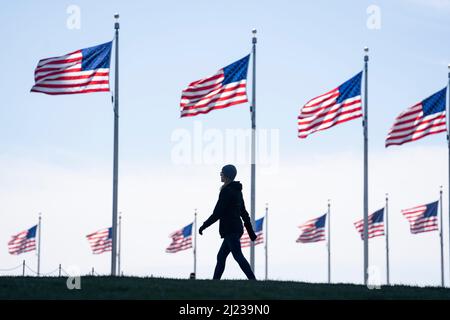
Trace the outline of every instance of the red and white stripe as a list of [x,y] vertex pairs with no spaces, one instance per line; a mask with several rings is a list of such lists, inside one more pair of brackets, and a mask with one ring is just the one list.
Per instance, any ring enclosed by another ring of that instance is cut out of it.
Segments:
[[440,133],[446,131],[446,115],[445,111],[436,113],[423,117],[422,103],[418,103],[400,114],[396,119],[395,122],[390,130],[386,139],[386,147],[393,145],[400,145],[404,143],[420,139],[428,135]]
[[[240,239],[241,247],[241,248],[250,247],[252,242],[246,230],[244,230],[244,232]],[[253,242],[255,246],[256,245],[259,244],[264,243],[264,237],[263,232],[262,230],[255,233],[257,236],[256,240]]]
[[183,90],[180,103],[181,117],[194,116],[200,114],[206,114],[212,110],[225,108],[234,105],[244,103],[248,101],[246,91],[246,81],[245,79],[225,85],[221,85],[224,79],[224,73],[222,69],[213,76],[190,83],[187,88]]
[[19,255],[19,254],[36,250],[36,244],[35,237],[31,238],[27,238],[28,230],[25,230],[16,235],[12,236],[12,238],[8,243],[8,250],[10,254],[15,255]]
[[402,213],[410,223],[410,229],[411,233],[415,234],[424,232],[437,231],[439,230],[438,225],[438,216],[433,216],[424,218],[423,215],[427,208],[426,206],[417,206],[417,207],[401,210]]
[[307,102],[302,109],[298,118],[298,138],[305,138],[309,135],[315,132],[327,129],[341,123],[362,117],[362,109],[361,96],[353,97],[345,100],[340,103],[335,103],[339,95],[339,88],[336,88]]
[[302,232],[296,241],[298,243],[309,243],[316,242],[325,241],[325,228],[317,228],[315,224],[316,223],[318,219],[317,218],[309,220],[298,227],[302,230]]
[[112,249],[112,240],[109,236],[109,228],[105,228],[107,229],[102,229],[98,231],[88,235],[87,234],[87,238],[90,244],[93,254],[99,254],[113,250]]
[[[375,237],[380,236],[384,236],[384,222],[379,222],[373,223],[372,220],[372,216],[374,215],[369,215],[368,220],[368,237],[369,239]],[[364,219],[363,219],[354,223],[356,229],[359,233],[361,237],[362,240],[364,240]]]
[[109,91],[109,68],[101,68],[94,70],[82,71],[82,49],[63,56],[44,59],[40,60],[35,70],[35,83],[31,90],[33,92],[39,92],[53,95],[62,94],[72,94],[94,92]]
[[178,230],[170,235],[169,237],[172,238],[172,242],[166,250],[167,253],[174,253],[194,247],[192,245],[192,235],[185,237],[183,235],[183,230]]

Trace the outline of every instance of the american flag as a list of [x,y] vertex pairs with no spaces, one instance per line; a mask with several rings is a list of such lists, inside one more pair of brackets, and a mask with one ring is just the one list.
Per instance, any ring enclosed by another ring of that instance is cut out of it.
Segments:
[[362,71],[355,76],[338,87],[307,102],[300,112],[298,119],[298,138],[305,138],[309,135],[315,132],[327,129],[341,123],[362,117],[361,90]]
[[[375,237],[384,235],[384,208],[383,208],[379,210],[368,216],[368,237],[369,239]],[[364,219],[363,219],[354,223],[356,229],[360,234],[362,240],[364,240]]]
[[174,253],[191,248],[192,248],[192,233],[193,223],[190,224],[181,229],[176,231],[169,236],[170,237],[172,238],[172,242],[166,250],[167,253]]
[[409,209],[402,210],[402,213],[410,223],[410,229],[411,233],[415,234],[424,232],[435,231],[439,230],[438,225],[438,216],[437,218],[438,211],[438,207],[439,201],[437,201],[432,203],[416,207]]
[[190,83],[187,88],[182,91],[180,106],[181,110],[181,117],[185,117],[208,113],[212,110],[225,108],[234,105],[244,103],[248,101],[246,93],[246,84],[247,72],[250,55],[247,56],[221,69],[213,76]]
[[52,95],[67,94],[72,94],[105,91],[109,91],[109,75],[110,61],[112,42],[108,42],[103,44],[75,51],[65,55],[57,57],[43,59],[39,61],[35,71],[35,83],[31,90],[33,92],[39,92]]
[[112,249],[112,228],[106,228],[97,231],[86,236],[90,244],[93,254],[99,254],[113,250]]
[[318,218],[313,219],[306,222],[298,227],[303,231],[299,237],[295,242],[302,243],[309,243],[323,241],[325,240],[325,227],[327,214],[325,214]]
[[19,255],[19,254],[35,250],[36,248],[36,242],[37,224],[29,229],[21,232],[16,235],[13,235],[11,240],[8,243],[8,250],[10,254],[15,255]]
[[445,109],[446,91],[446,87],[421,102],[416,104],[400,114],[396,119],[386,139],[386,147],[393,145],[400,145],[404,143],[420,139],[428,135],[435,134],[446,131],[446,113]]
[[[254,241],[254,245],[256,245],[264,242],[263,227],[264,217],[261,218],[255,221],[255,234],[257,235],[257,239]],[[240,240],[242,248],[246,247],[250,247],[251,243],[251,240],[249,236],[247,231],[245,230]]]

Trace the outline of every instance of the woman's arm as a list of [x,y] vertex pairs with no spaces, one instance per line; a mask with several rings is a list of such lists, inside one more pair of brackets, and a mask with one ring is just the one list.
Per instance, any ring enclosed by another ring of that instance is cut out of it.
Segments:
[[217,201],[216,205],[212,214],[203,224],[200,229],[203,230],[205,229],[214,223],[221,218],[226,207],[227,203],[228,195],[226,190],[225,189],[220,192],[218,201]]
[[250,217],[245,207],[245,205],[241,192],[241,198],[240,215],[244,223],[244,225],[251,240],[254,241],[257,237],[255,233],[254,232],[251,222]]

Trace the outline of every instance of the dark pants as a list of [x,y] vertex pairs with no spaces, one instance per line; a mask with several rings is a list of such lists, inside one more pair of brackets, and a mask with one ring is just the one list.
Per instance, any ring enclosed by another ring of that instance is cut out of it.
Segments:
[[241,249],[240,238],[241,234],[230,234],[225,236],[222,244],[219,250],[217,257],[217,262],[214,274],[213,279],[220,279],[223,273],[225,268],[226,260],[230,252],[231,252],[234,258],[238,263],[240,267],[247,277],[249,279],[255,279],[255,276],[251,269],[249,264],[242,253]]

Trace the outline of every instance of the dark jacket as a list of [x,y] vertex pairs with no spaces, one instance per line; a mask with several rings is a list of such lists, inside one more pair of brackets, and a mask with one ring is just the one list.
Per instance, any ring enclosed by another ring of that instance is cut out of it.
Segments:
[[233,181],[221,189],[217,203],[211,216],[204,222],[202,227],[205,229],[220,219],[219,232],[222,239],[229,234],[236,233],[242,235],[243,233],[243,227],[241,219],[244,221],[244,225],[249,235],[254,234],[249,215],[245,207],[245,206],[242,194],[242,184],[238,181]]

